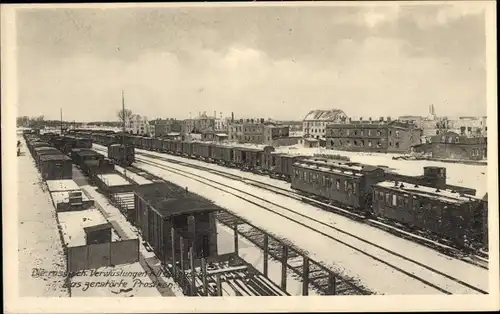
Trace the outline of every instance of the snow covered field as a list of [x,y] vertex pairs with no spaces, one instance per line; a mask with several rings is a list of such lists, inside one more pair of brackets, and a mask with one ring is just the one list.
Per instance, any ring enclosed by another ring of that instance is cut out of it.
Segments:
[[[49,195],[47,191],[42,190],[41,178],[27,149],[23,139],[19,137],[23,144],[21,150],[25,152],[24,156],[17,157],[18,165],[18,205],[17,210],[19,217],[18,233],[19,245],[18,251],[19,265],[19,296],[24,297],[69,297],[68,289],[63,287],[65,277],[48,273],[52,271],[62,275],[66,270],[66,263],[56,221],[56,214]],[[47,273],[42,274],[43,270]]]
[[[397,272],[383,264],[356,252],[337,242],[276,215],[267,212],[251,204],[242,205],[240,200],[226,193],[220,192],[187,178],[138,162],[137,166],[167,179],[182,186],[189,186],[192,191],[213,200],[220,206],[228,209],[243,217],[248,219],[263,229],[275,232],[278,236],[292,240],[295,244],[311,253],[313,258],[325,261],[341,273],[350,277],[359,279],[371,288],[378,292],[383,293],[413,294],[418,293],[436,293],[436,290],[405,275]],[[429,249],[396,237],[374,228],[354,222],[346,218],[333,215],[328,217],[332,225],[351,232],[351,226],[363,239],[372,239],[379,244],[389,243],[389,247],[403,255],[409,255],[424,265],[428,264],[445,272],[452,272],[452,275],[478,285],[487,291],[487,271],[483,270],[460,261],[450,259]],[[256,193],[254,187],[249,187],[244,184],[216,176],[205,172],[200,172],[199,178],[211,178],[241,189],[253,189],[253,193],[279,204],[285,204],[299,211],[309,210],[310,217],[328,214],[311,206],[271,193],[260,191]],[[416,271],[422,276],[434,283],[451,290],[455,293],[470,293],[470,290],[414,264],[389,255],[392,260],[398,260],[398,266],[404,268],[411,273]],[[360,241],[334,230],[322,226],[323,231],[335,237],[341,237],[347,241],[359,245]],[[370,252],[388,259],[387,253],[382,249],[364,245]],[[333,251],[337,252],[333,257],[328,253]],[[169,165],[180,169],[185,167],[174,165]],[[329,250],[325,252],[324,248],[328,246]],[[191,169],[185,169],[191,172],[196,171]],[[393,276],[391,280],[386,279]]]

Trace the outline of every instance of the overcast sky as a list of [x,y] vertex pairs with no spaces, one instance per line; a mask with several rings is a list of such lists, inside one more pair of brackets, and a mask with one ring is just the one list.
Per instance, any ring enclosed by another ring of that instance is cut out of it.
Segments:
[[116,120],[116,112],[121,106],[121,90],[125,89],[126,107],[149,118],[164,117],[186,118],[201,111],[239,117],[271,117],[281,119],[302,119],[310,109],[339,108],[351,116],[372,116],[427,115],[429,104],[434,104],[438,115],[486,115],[485,25],[484,12],[478,5],[464,4],[459,5],[392,6],[378,7],[286,7],[194,8],[48,9],[25,9],[17,13],[19,115],[43,115],[48,119],[59,119],[59,108],[63,108],[65,119],[82,121],[101,120]]

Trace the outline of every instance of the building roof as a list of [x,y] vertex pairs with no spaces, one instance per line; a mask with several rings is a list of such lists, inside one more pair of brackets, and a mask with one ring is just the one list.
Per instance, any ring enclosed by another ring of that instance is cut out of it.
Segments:
[[170,182],[165,182],[163,183],[154,183],[140,186],[135,189],[135,194],[139,196],[150,205],[153,210],[157,212],[160,216],[164,217],[187,214],[198,212],[208,212],[222,210],[219,206],[215,205],[212,201],[191,192],[184,188]]
[[332,121],[340,119],[341,117],[345,117],[346,115],[342,110],[338,109],[332,109],[328,110],[313,110],[311,111],[305,116],[304,121],[314,120],[317,121]]
[[106,230],[108,230],[112,229],[112,224],[108,222],[104,223],[87,227],[84,227],[84,232],[87,234],[91,232]]

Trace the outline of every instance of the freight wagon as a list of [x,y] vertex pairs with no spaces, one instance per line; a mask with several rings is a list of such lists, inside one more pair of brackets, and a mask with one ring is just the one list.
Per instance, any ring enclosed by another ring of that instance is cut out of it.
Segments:
[[113,144],[109,146],[108,147],[108,158],[114,162],[120,165],[126,166],[130,166],[134,161],[135,163],[135,150],[133,146],[124,145],[118,144]]
[[35,160],[36,165],[39,166],[40,160],[40,159],[42,156],[53,155],[63,155],[63,153],[57,149],[53,147],[37,147],[33,149],[34,152],[33,157]]
[[57,180],[72,179],[72,164],[71,159],[67,156],[62,154],[60,155],[49,155],[41,156],[39,164],[40,172],[42,176],[43,180]]
[[[143,239],[149,243],[159,258],[165,262],[168,256],[172,256],[172,227],[174,231],[174,240],[176,260],[180,261],[180,237],[184,240],[184,249],[193,246],[195,258],[217,256],[217,236],[215,218],[215,211],[223,210],[210,201],[174,184],[166,182],[167,183],[154,183],[137,187],[134,193],[135,213],[134,223],[141,234]],[[183,253],[183,258],[187,262],[187,249]]]

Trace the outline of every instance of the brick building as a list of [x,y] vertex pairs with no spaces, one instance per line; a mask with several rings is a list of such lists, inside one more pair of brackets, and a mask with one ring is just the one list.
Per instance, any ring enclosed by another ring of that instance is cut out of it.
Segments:
[[234,120],[229,123],[228,128],[228,137],[229,141],[234,141],[242,143],[250,143],[259,144],[263,143],[264,139],[264,119],[263,118],[259,119],[246,119]]
[[428,143],[413,146],[411,150],[421,153],[430,153],[433,158],[448,159],[471,160],[481,160],[487,158],[487,137],[480,137],[476,136],[472,137],[464,136],[452,131],[449,131],[444,134],[436,135],[432,137]]
[[383,117],[376,121],[370,119],[367,121],[360,120],[355,122],[350,120],[345,123],[337,124],[331,124],[326,126],[326,147],[332,149],[350,151],[375,152],[388,153],[402,153],[409,152],[411,146],[421,143],[420,137],[421,135],[421,130],[415,127],[413,123],[397,121],[392,121],[389,117],[385,122]]
[[157,137],[164,137],[168,134],[175,133],[180,133],[182,128],[181,121],[180,121],[173,119],[156,119],[158,120],[151,121],[150,124],[155,126],[154,127],[154,135]]

